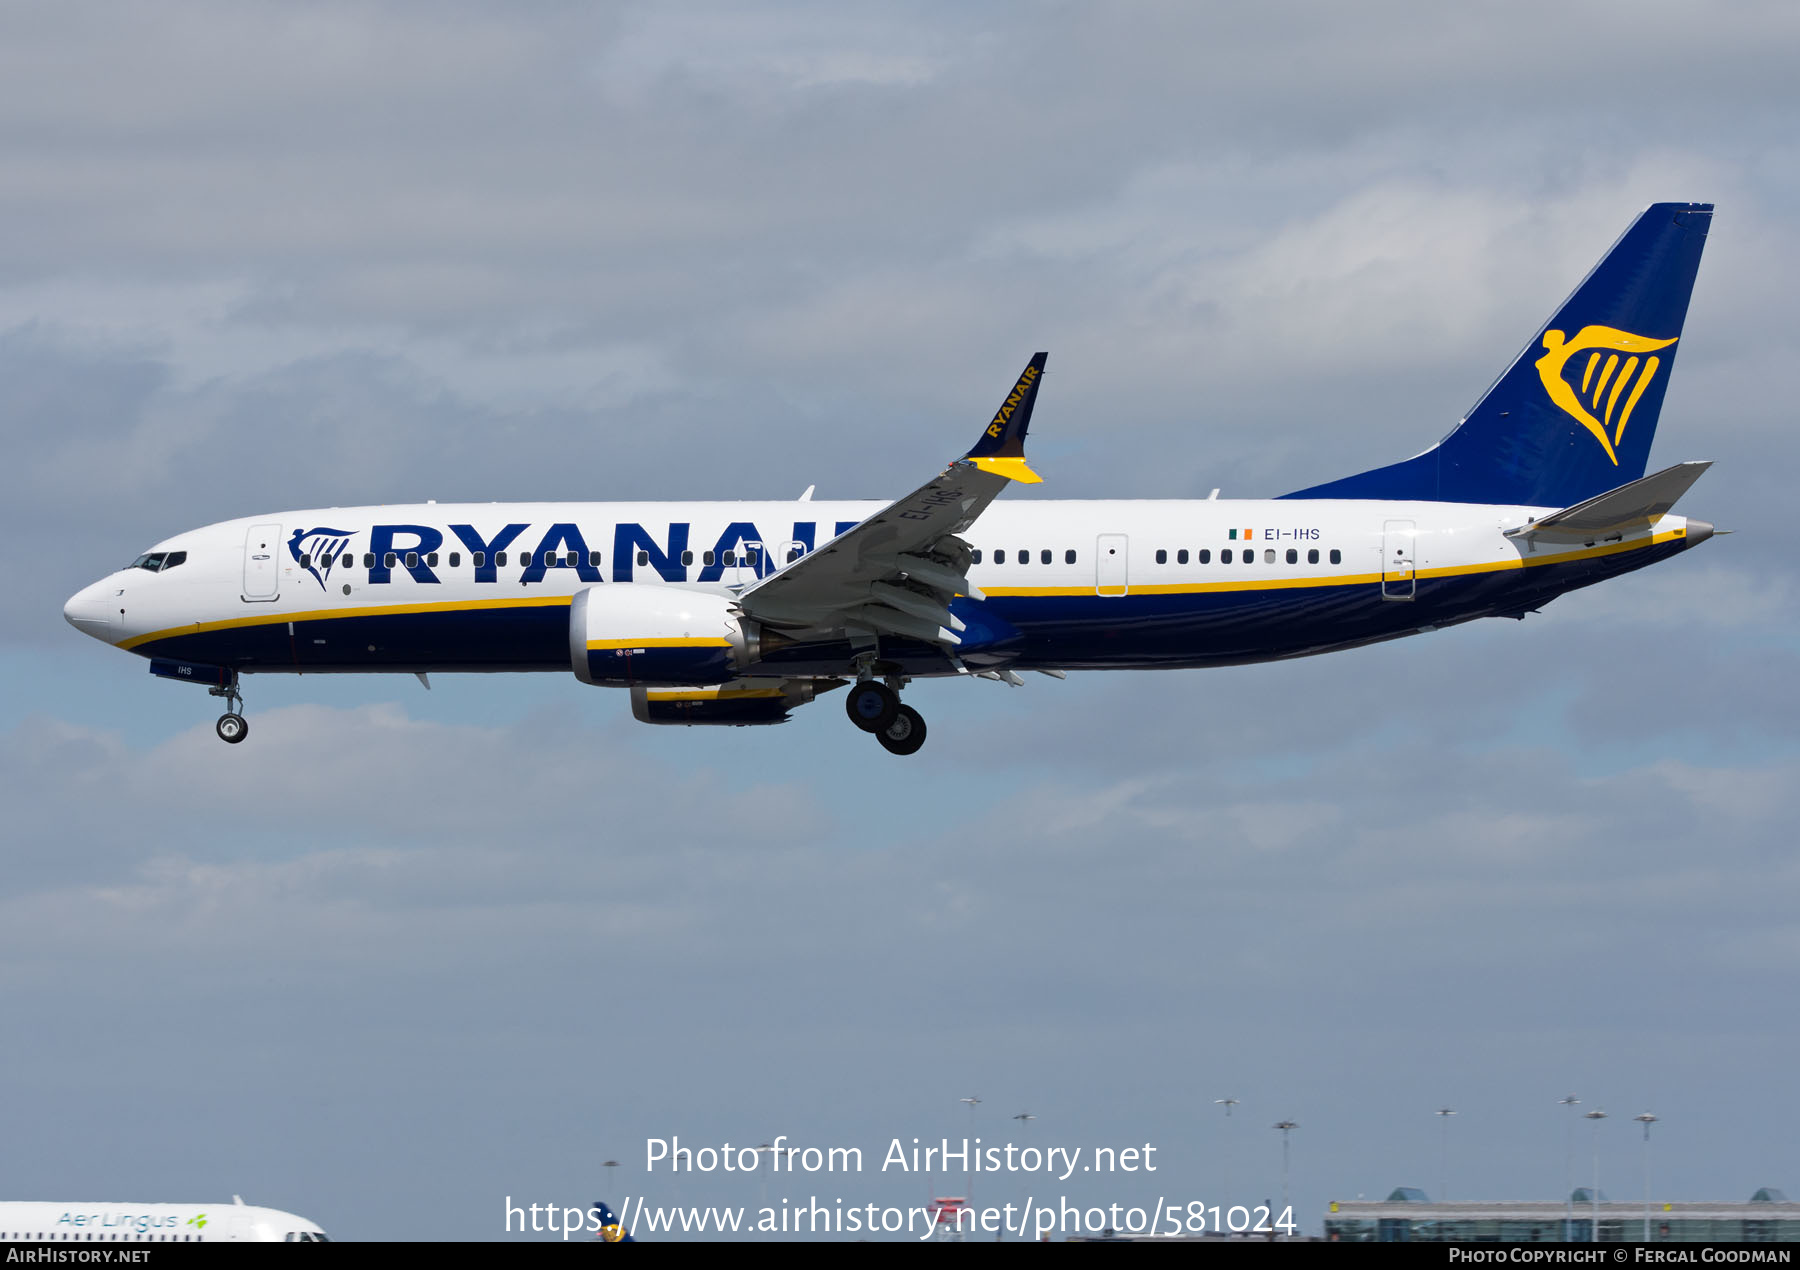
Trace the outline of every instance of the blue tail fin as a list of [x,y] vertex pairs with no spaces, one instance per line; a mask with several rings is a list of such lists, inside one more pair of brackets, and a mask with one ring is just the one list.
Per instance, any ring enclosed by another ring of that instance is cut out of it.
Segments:
[[1284,497],[1438,501],[1566,507],[1643,476],[1711,218],[1712,204],[1661,203],[1650,206],[1631,226],[1456,428],[1430,450],[1405,461],[1289,494]]

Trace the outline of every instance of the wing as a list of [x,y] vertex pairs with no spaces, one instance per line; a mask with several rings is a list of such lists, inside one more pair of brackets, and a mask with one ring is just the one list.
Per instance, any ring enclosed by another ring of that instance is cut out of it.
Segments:
[[958,537],[1011,481],[1040,482],[1024,459],[1023,445],[1048,356],[1041,351],[1034,356],[973,448],[928,482],[826,544],[742,592],[737,603],[743,615],[776,628],[825,634],[845,631],[850,637],[889,634],[936,644],[950,651],[960,644],[964,623],[952,614],[948,604],[958,595],[984,598],[966,579],[971,549]]

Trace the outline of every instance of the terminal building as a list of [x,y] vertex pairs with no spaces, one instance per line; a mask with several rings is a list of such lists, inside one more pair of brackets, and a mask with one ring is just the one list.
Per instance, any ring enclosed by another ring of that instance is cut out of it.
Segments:
[[1633,1243],[1648,1242],[1800,1242],[1800,1203],[1790,1202],[1780,1190],[1763,1187],[1744,1203],[1674,1202],[1616,1202],[1579,1187],[1566,1203],[1464,1202],[1433,1203],[1416,1188],[1398,1188],[1383,1201],[1332,1202],[1324,1221],[1324,1238],[1333,1242],[1578,1242]]

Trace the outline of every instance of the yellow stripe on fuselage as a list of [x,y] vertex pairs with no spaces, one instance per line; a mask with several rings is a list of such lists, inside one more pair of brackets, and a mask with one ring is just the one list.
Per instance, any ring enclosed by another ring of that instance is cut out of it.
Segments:
[[298,622],[359,618],[363,617],[530,607],[568,607],[573,597],[562,595],[482,600],[468,600],[295,611],[278,611],[209,622],[198,622],[148,633],[119,642],[117,646],[129,650],[161,639],[246,627]]

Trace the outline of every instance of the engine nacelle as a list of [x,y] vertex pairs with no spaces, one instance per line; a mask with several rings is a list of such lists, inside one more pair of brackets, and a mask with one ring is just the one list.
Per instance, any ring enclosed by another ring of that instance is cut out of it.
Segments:
[[758,655],[755,623],[746,623],[734,614],[730,597],[672,586],[637,583],[616,583],[587,588],[573,596],[570,614],[570,647],[572,670],[583,683],[607,686],[720,684],[732,679]]
[[[819,687],[809,680],[742,679],[714,687],[661,688],[636,686],[630,690],[634,718],[648,724],[723,726],[764,726],[786,722],[791,709],[813,700]],[[842,684],[835,680],[826,682],[827,689]]]

